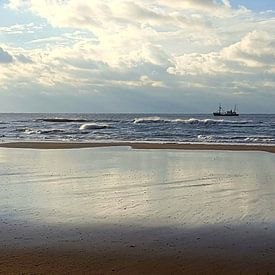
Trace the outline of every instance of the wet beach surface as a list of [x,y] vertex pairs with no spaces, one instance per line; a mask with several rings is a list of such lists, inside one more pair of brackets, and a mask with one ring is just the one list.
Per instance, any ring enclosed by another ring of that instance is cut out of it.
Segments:
[[275,236],[274,231],[275,209],[275,155],[270,153],[250,152],[155,150],[133,150],[127,147],[61,150],[0,149],[0,272],[75,273],[89,272],[93,274],[132,274],[211,273],[236,274],[271,273],[275,271]]

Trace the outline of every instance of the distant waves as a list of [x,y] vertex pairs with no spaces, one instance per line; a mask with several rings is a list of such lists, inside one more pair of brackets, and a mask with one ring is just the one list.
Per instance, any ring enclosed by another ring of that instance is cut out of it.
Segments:
[[41,118],[36,120],[37,121],[52,122],[66,123],[73,122],[87,122],[90,120],[84,119],[79,119],[75,118],[77,119],[60,118]]
[[170,115],[119,114],[11,114],[0,114],[1,142],[23,140],[78,141],[76,142],[97,141],[135,141],[158,142],[195,143],[218,143],[263,144],[275,144],[275,115],[242,115],[239,117],[229,117],[217,118],[210,115],[184,115],[180,114]]
[[135,118],[133,122],[136,124],[141,123],[176,123],[195,124],[247,124],[253,122],[253,121],[242,120],[238,120],[234,121],[235,120],[215,119],[202,119],[192,118],[184,119],[180,118],[172,119],[157,117],[143,117],[141,118]]

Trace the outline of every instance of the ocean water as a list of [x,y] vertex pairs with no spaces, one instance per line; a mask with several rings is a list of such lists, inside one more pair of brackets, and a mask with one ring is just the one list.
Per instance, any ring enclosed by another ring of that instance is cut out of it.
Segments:
[[79,142],[119,141],[156,142],[197,143],[220,143],[249,144],[275,144],[275,115],[257,115],[250,114],[237,117],[215,117],[211,115],[177,114],[98,114],[34,114],[0,114],[0,142],[23,141],[56,141]]

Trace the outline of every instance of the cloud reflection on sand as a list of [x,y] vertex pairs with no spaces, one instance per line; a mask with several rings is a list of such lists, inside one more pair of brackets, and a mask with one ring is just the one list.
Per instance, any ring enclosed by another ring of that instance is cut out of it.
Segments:
[[133,224],[151,226],[195,227],[206,224],[232,224],[274,222],[275,207],[274,202],[274,184],[275,174],[274,170],[275,156],[267,153],[249,152],[233,152],[213,151],[209,152],[191,151],[134,150],[122,148],[104,148],[73,150],[35,150],[1,149],[0,160],[0,191],[1,217],[39,224],[76,224],[81,225],[118,224]]

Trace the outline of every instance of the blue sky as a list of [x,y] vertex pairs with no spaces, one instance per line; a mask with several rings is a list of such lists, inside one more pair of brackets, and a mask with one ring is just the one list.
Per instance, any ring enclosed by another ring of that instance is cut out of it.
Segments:
[[231,0],[232,6],[237,7],[240,5],[242,5],[246,7],[255,11],[261,11],[270,10],[274,10],[275,8],[275,1],[273,0],[261,0]]
[[237,103],[242,112],[275,113],[275,1],[199,0],[138,0],[134,1],[124,0],[89,1],[79,0],[23,0],[0,1],[0,112],[160,112],[205,113],[213,111],[220,102],[230,107]]

